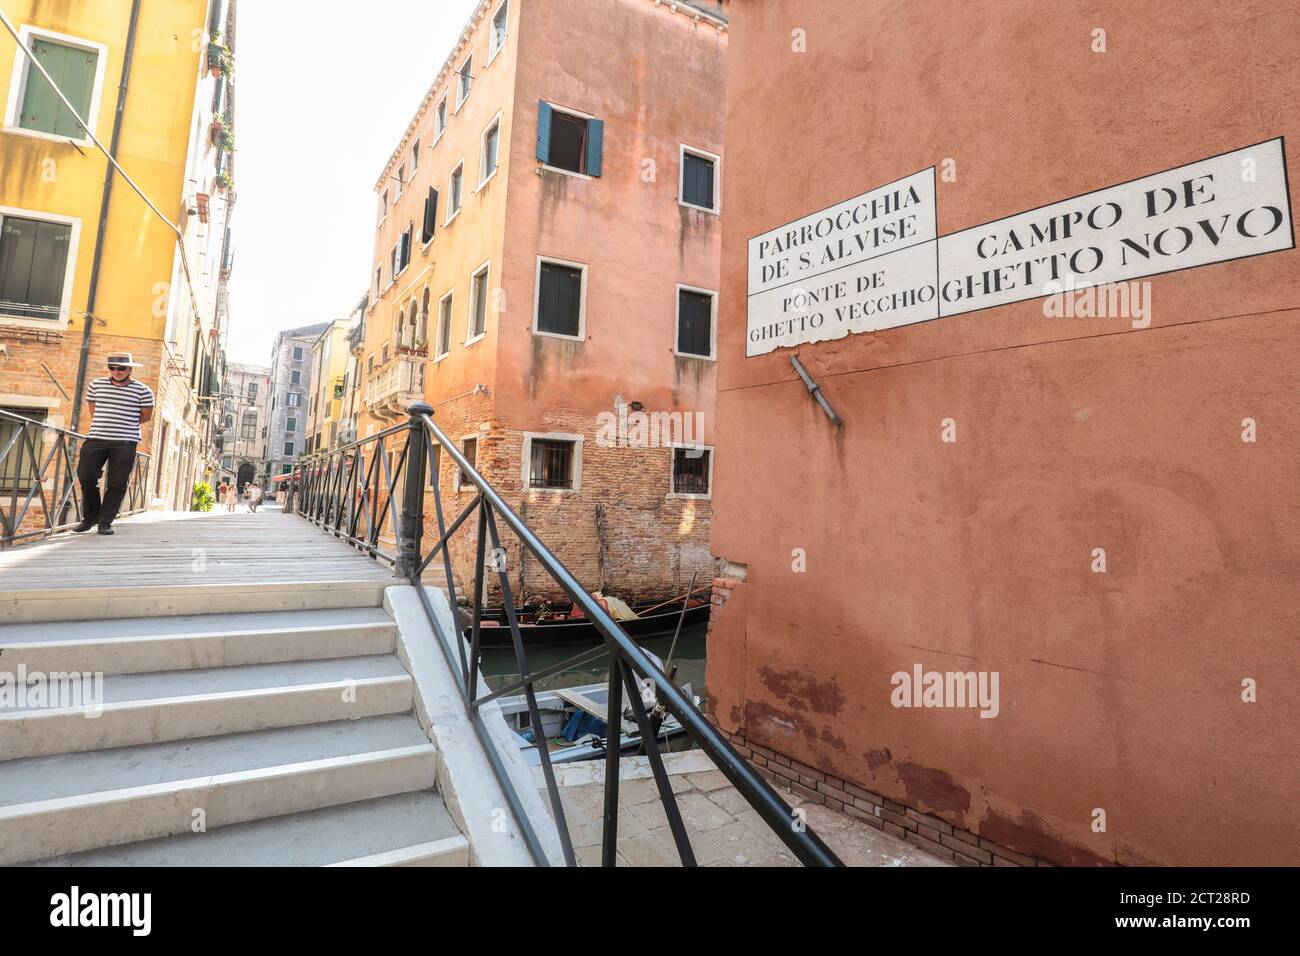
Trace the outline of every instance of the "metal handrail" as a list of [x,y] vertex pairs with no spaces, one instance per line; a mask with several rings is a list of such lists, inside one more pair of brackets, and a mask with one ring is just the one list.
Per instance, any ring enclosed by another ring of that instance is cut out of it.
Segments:
[[[82,520],[83,509],[76,469],[79,452],[88,435],[0,410],[0,421],[14,425],[12,433],[0,449],[0,549],[67,531]],[[137,451],[120,516],[134,515],[148,509],[148,484],[151,471],[151,456]],[[41,522],[38,528],[20,531],[37,497],[41,503]],[[34,438],[34,434],[41,434],[39,445]],[[26,492],[20,505],[19,496]],[[47,484],[52,494],[47,497]]]
[[[681,861],[694,866],[694,856],[656,740],[656,728],[642,701],[638,677],[652,682],[659,706],[672,715],[797,858],[806,865],[838,866],[842,863],[738,753],[532,531],[433,421],[431,405],[412,404],[409,421],[380,433],[390,437],[400,428],[409,431],[400,466],[394,469],[387,486],[390,507],[400,473],[405,470],[401,519],[393,525],[395,574],[414,585],[449,667],[464,678],[458,688],[480,743],[491,764],[534,860],[540,865],[550,864],[481,716],[483,705],[500,697],[499,693],[478,694],[486,549],[501,550],[497,515],[604,637],[605,648],[584,651],[568,661],[531,672],[519,629],[517,612],[504,566],[495,566],[532,727],[542,727],[535,694],[535,682],[561,670],[611,656],[602,848],[602,865],[614,866],[617,848],[619,731],[625,691],[644,747]],[[330,475],[344,475],[334,463],[344,461],[342,453],[380,439],[379,435],[304,462],[305,516],[379,558],[391,559],[374,551],[374,541],[343,533],[337,523],[345,499],[340,493],[327,500]],[[467,507],[448,525],[443,511],[439,481],[432,481],[437,542],[423,554],[425,469],[435,466],[434,444],[443,449],[477,493]],[[448,546],[453,535],[477,512],[476,561],[468,655]],[[546,741],[538,739],[538,750],[546,788],[566,865],[577,864]],[[422,583],[423,574],[440,554],[454,631],[447,635]],[[342,477],[334,487],[348,485]]]

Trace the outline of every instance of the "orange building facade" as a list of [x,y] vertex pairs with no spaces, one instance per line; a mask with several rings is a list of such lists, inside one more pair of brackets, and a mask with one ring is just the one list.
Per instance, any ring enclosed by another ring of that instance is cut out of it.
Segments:
[[[1300,633],[1300,435],[1294,411],[1300,378],[1300,269],[1291,217],[1296,182],[1297,8],[1247,0],[1225,21],[1217,4],[1146,5],[977,2],[962,4],[764,2],[736,6],[731,22],[718,375],[718,458],[711,544],[727,568],[716,585],[707,677],[711,714],[766,774],[780,784],[963,864],[1296,864],[1300,835],[1291,805],[1297,771],[1296,635]],[[790,362],[794,355],[843,424],[836,425]],[[1078,282],[1107,282],[1100,306]]]
[[[378,225],[361,367],[364,378],[358,439],[404,419],[410,402],[422,399],[433,405],[435,420],[588,588],[634,597],[665,597],[683,590],[694,573],[706,583],[714,565],[709,549],[720,230],[727,3],[658,5],[650,0],[490,0],[479,5],[376,184]],[[552,596],[551,582],[510,552],[510,578],[527,597]],[[471,500],[449,460],[439,470],[440,491],[453,515]],[[458,576],[472,575],[472,553],[454,552]]]

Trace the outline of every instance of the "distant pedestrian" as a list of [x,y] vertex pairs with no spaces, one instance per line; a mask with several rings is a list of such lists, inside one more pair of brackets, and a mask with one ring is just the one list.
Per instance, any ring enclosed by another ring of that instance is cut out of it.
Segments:
[[[151,420],[155,403],[153,391],[142,382],[132,379],[132,369],[144,366],[134,362],[132,353],[110,353],[106,359],[109,375],[92,380],[86,398],[93,421],[80,453],[77,474],[82,490],[83,520],[71,530],[82,533],[97,525],[100,535],[113,535],[112,524],[118,514],[135,466],[137,445],[142,440],[141,426]],[[106,490],[101,502],[99,481],[107,464]]]
[[237,487],[233,482],[225,486],[225,493],[224,502],[226,506],[226,510],[231,513],[235,512],[237,500]]
[[250,511],[255,513],[263,498],[263,493],[261,487],[255,482],[250,482],[246,487],[248,498],[248,506]]

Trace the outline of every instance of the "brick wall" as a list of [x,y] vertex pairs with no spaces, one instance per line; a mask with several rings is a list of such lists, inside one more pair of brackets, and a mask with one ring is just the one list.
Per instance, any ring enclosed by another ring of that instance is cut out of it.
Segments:
[[[700,585],[711,579],[716,565],[708,546],[711,501],[670,497],[672,449],[603,447],[596,443],[597,420],[562,411],[543,412],[529,433],[563,433],[583,436],[580,489],[560,492],[525,490],[523,476],[524,430],[507,426],[493,414],[492,399],[479,393],[439,404],[434,420],[452,441],[474,434],[478,439],[476,467],[588,590],[601,588],[621,598],[656,600],[684,593],[694,572]],[[507,553],[507,574],[516,599],[563,600],[563,593],[530,555],[520,564],[519,546],[512,533],[498,519],[497,528]],[[444,457],[439,482],[448,523],[473,499],[474,491],[457,489],[457,471],[449,457]],[[453,568],[463,589],[473,580],[475,536],[471,521],[452,546]],[[426,496],[425,548],[437,541],[432,494]],[[499,600],[499,589],[490,581],[489,599]]]

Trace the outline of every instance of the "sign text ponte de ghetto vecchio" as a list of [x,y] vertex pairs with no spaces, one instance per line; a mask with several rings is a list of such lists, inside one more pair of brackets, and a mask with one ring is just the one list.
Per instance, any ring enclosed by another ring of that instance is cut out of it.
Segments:
[[1088,286],[1112,283],[1295,248],[1282,138],[1274,139],[939,237],[934,166],[752,238],[748,244],[747,357],[783,348],[972,312]]

